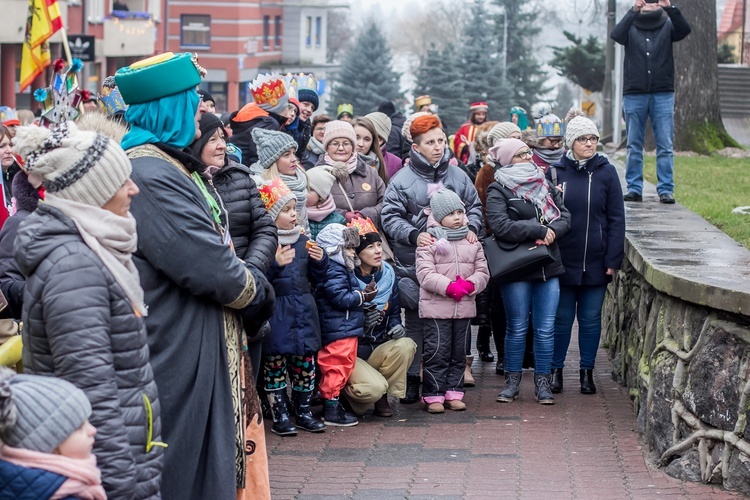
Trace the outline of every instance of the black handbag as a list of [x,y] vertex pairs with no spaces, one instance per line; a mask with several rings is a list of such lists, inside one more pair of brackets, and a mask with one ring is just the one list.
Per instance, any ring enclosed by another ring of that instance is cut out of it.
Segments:
[[508,283],[516,281],[533,272],[555,261],[550,252],[549,245],[537,245],[532,242],[512,243],[497,240],[493,236],[484,240],[484,250],[491,278],[499,283]]

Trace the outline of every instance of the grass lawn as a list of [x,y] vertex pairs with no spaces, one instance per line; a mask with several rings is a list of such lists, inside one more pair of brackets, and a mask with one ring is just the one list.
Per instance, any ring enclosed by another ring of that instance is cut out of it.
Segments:
[[[731,214],[732,210],[739,206],[750,206],[750,158],[734,159],[717,156],[710,157],[675,157],[675,197],[678,202],[700,215],[747,248],[750,248],[750,215]],[[650,182],[656,185],[655,157],[645,156],[644,176]]]

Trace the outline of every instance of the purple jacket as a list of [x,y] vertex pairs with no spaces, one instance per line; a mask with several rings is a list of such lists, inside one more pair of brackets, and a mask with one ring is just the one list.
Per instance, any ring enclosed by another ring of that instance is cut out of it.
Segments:
[[397,156],[387,151],[386,150],[385,145],[381,150],[384,159],[386,172],[388,176],[388,179],[392,178],[403,166],[403,161]]
[[[440,239],[435,244],[417,248],[416,259],[417,276],[420,285],[419,318],[451,319],[474,318],[476,314],[475,296],[486,288],[490,277],[487,262],[480,242],[470,243],[465,239],[454,241]],[[473,293],[464,297],[458,302],[446,296],[446,290],[449,284],[454,281],[457,275],[475,285]],[[439,225],[430,214],[427,227]]]

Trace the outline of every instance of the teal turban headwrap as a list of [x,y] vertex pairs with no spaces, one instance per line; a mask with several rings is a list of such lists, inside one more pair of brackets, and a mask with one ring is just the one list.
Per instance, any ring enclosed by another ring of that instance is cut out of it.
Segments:
[[156,100],[137,104],[131,104],[125,114],[125,119],[131,128],[124,137],[121,145],[124,150],[145,144],[164,143],[169,146],[180,150],[186,148],[194,139],[196,128],[195,115],[199,105],[200,97],[195,89],[191,88]]

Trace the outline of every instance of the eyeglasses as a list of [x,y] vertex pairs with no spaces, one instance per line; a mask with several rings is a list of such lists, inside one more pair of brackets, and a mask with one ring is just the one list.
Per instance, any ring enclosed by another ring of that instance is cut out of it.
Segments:
[[529,149],[517,153],[516,155],[513,155],[518,158],[527,158],[533,156],[533,152]]
[[562,143],[562,137],[546,137],[547,140],[552,144],[558,144]]
[[576,143],[583,145],[589,142],[593,144],[597,144],[599,139],[598,137],[594,136],[581,136],[576,139]]
[[332,147],[337,150],[340,149],[348,149],[353,147],[352,143],[348,141],[343,141],[345,142],[333,142],[329,143],[329,146]]

